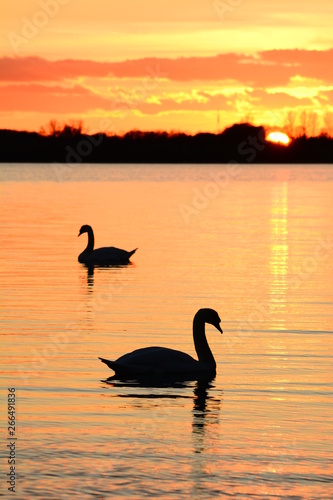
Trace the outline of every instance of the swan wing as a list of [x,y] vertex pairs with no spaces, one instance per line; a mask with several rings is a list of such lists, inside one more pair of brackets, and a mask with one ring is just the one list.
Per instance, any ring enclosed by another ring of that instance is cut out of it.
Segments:
[[125,250],[114,247],[102,247],[93,251],[92,254],[95,258],[104,259],[108,259],[108,258],[112,259],[125,260],[129,258],[136,250],[136,249],[130,252],[129,252]]
[[97,264],[120,263],[128,262],[129,258],[134,254],[137,249],[135,249],[129,252],[125,250],[114,247],[103,247],[96,249],[92,252],[87,254],[84,252],[79,256],[83,258],[83,263]]
[[99,358],[106,364],[115,371],[117,375],[156,375],[182,373],[187,373],[200,370],[200,363],[189,355],[180,351],[172,349],[160,347],[150,347],[139,349],[120,357],[115,361],[111,361]]

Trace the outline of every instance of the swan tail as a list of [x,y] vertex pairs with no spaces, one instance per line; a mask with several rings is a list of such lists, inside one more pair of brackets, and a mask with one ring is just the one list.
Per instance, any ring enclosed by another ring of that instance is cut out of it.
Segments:
[[129,254],[128,258],[129,258],[135,253],[138,248],[135,248],[135,249],[127,253]]
[[107,360],[107,359],[99,357],[99,359],[115,372],[114,378],[121,377],[125,377],[132,376],[133,374],[132,370],[127,367],[125,367],[121,364],[120,364],[116,361]]
[[104,363],[110,368],[114,371],[117,372],[117,370],[119,367],[117,363],[116,362],[99,357],[100,360]]
[[139,366],[134,366],[130,367],[116,361],[107,360],[107,359],[99,357],[99,359],[115,372],[114,378],[124,377],[125,378],[146,375],[151,372],[145,367]]

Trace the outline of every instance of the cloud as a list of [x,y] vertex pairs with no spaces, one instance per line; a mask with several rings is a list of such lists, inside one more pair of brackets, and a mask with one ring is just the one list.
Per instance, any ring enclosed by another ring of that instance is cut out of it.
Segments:
[[254,85],[264,87],[271,86],[286,85],[292,77],[297,75],[320,79],[328,83],[333,81],[333,74],[330,68],[333,55],[333,50],[321,51],[291,50],[260,51],[256,56],[245,56],[240,54],[230,53],[207,57],[157,58],[146,58],[116,62],[100,62],[85,60],[67,60],[51,61],[38,57],[27,57],[19,58],[3,57],[0,61],[0,80],[11,82],[55,82],[78,79],[83,77],[102,78],[108,77],[154,79],[165,78],[169,80],[182,82],[195,81],[219,81],[227,79],[233,79],[247,85]]
[[156,114],[174,111],[215,111],[227,108],[232,105],[230,99],[222,95],[210,95],[205,92],[198,92],[195,94],[183,94],[175,95],[171,94],[168,98],[167,94],[158,99],[154,99],[153,102],[149,101],[138,103],[137,107],[143,114]]
[[112,109],[113,105],[112,101],[96,94],[88,89],[78,85],[71,87],[63,87],[59,85],[52,86],[48,86],[40,84],[33,84],[21,85],[6,85],[1,87],[2,98],[1,111],[21,111],[59,113],[65,114],[72,113],[78,113],[100,108],[107,109]]
[[308,106],[312,104],[312,99],[305,97],[296,97],[288,94],[284,92],[275,92],[273,93],[264,91],[259,89],[251,92],[251,97],[254,105],[259,105],[262,107],[270,109],[275,108],[279,110],[284,108],[297,107],[301,107]]
[[[155,92],[151,95],[141,96],[128,89],[117,88],[115,92],[105,88],[103,96],[79,84],[68,86],[44,84],[15,84],[1,85],[2,99],[1,111],[24,111],[62,114],[81,113],[99,109],[110,112],[122,109],[127,111],[136,110],[146,115],[156,115],[167,112],[190,111],[215,111],[237,109],[240,103],[260,109],[274,109],[279,110],[313,105],[313,99],[307,96],[298,96],[290,95],[287,87],[282,91],[269,92],[260,88],[236,89],[231,93],[225,93],[223,88],[214,91],[201,89],[192,90]],[[332,91],[318,91],[318,97],[324,106],[332,103]]]
[[303,77],[321,79],[329,83],[333,83],[333,72],[331,68],[333,56],[333,49],[324,51],[311,50],[274,50],[262,52],[260,54],[262,61],[280,66],[292,68],[294,73]]
[[29,82],[60,81],[68,79],[74,79],[83,76],[103,77],[109,74],[108,63],[101,63],[92,61],[78,60],[71,60],[51,61],[38,57],[4,57],[0,59],[0,80],[4,81],[21,82]]

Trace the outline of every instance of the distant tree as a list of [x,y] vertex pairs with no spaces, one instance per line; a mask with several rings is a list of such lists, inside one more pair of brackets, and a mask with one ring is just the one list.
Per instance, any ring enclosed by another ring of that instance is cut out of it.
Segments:
[[82,135],[83,131],[83,123],[81,120],[73,121],[68,124],[61,125],[55,120],[51,120],[46,127],[41,127],[39,132],[41,135],[55,137],[66,137],[71,138]]
[[304,110],[301,112],[300,119],[300,127],[301,135],[306,137],[307,135],[307,131],[308,115],[306,110]]
[[287,115],[286,122],[284,126],[284,129],[287,135],[290,137],[294,138],[296,135],[296,130],[295,126],[296,120],[296,115],[295,111],[289,111]]
[[324,130],[323,132],[329,137],[333,137],[333,112],[326,112],[323,118],[324,122]]
[[59,134],[61,130],[61,128],[59,124],[58,124],[56,120],[50,120],[50,122],[45,127],[41,127],[40,131],[38,132],[42,135],[57,137]]
[[253,135],[263,137],[265,132],[263,126],[255,126],[249,123],[238,123],[226,128],[220,135],[224,138],[234,143],[240,143],[241,141],[248,140],[249,137]]
[[249,113],[247,114],[240,120],[240,124],[252,124],[254,120],[253,121],[253,116]]
[[307,132],[309,137],[314,137],[318,135],[318,117],[317,113],[313,112],[311,112],[308,114],[307,125]]
[[61,137],[68,138],[72,138],[83,135],[83,122],[79,120],[80,121],[72,122],[69,124],[65,124],[59,134]]

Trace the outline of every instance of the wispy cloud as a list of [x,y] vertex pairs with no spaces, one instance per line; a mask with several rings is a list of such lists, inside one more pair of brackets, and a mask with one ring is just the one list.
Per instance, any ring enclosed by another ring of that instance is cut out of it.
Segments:
[[162,78],[177,81],[217,81],[227,79],[235,79],[247,84],[264,85],[278,85],[287,84],[290,78],[295,75],[321,79],[329,83],[333,83],[333,74],[331,70],[331,62],[333,58],[333,49],[324,51],[286,50],[263,51],[255,55],[248,56],[231,53],[205,57],[159,58],[146,58],[116,62],[99,62],[87,60],[67,60],[51,61],[38,57],[3,57],[0,61],[0,77],[2,81],[58,81],[83,77],[104,78],[102,77],[133,78],[144,77],[152,71]]
[[26,111],[38,113],[41,112],[68,114],[69,113],[80,113],[95,109],[102,108],[107,109],[111,107],[111,101],[79,85],[75,85],[71,87],[65,87],[58,85],[26,84],[13,84],[0,87],[3,98],[1,106],[1,110],[6,111]]

